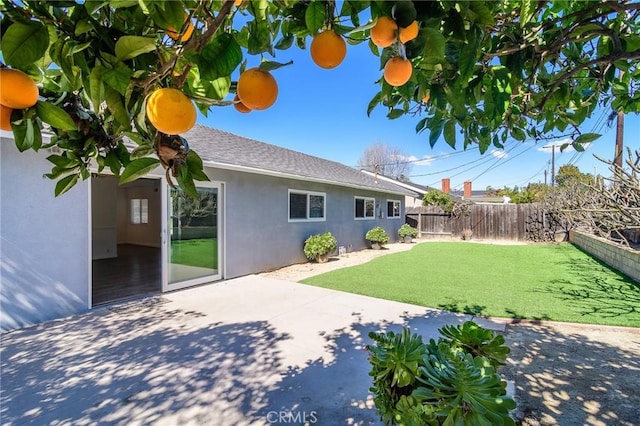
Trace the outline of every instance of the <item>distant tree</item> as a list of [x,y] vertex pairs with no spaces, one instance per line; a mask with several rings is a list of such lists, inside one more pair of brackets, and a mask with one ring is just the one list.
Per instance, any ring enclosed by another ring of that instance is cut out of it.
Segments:
[[376,143],[367,147],[364,153],[358,162],[358,166],[362,169],[381,174],[404,182],[408,181],[406,176],[410,174],[413,166],[408,160],[408,156],[403,153],[398,147],[388,145],[381,143]]
[[590,174],[586,174],[581,172],[576,165],[562,165],[558,170],[555,180],[558,186],[566,186],[572,183],[594,184],[594,177]]
[[521,204],[534,203],[542,200],[542,199],[549,188],[546,184],[533,183],[535,184],[530,184],[525,188],[519,188],[517,185],[512,188],[506,186],[501,189],[491,191],[489,195],[502,196],[507,196],[510,198],[510,202],[516,204]]

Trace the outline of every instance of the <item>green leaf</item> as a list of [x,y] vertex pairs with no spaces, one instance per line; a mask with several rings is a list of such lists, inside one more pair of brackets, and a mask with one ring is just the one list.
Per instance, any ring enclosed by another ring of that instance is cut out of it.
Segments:
[[456,145],[456,121],[452,119],[451,119],[446,122],[444,129],[444,134],[445,140],[449,146],[450,145],[454,149]]
[[36,21],[29,21],[27,22],[16,22],[9,26],[6,31],[2,36],[1,44],[2,56],[5,63],[14,67],[19,68],[26,67],[41,59],[45,54],[49,46],[49,33],[45,25]]
[[89,93],[91,101],[92,102],[94,111],[99,111],[104,95],[103,72],[104,68],[98,65],[96,65],[92,70],[89,79]]
[[573,143],[574,147],[577,145],[589,143],[601,137],[601,134],[593,133],[583,133],[575,139],[574,139]]
[[433,28],[424,28],[421,32],[421,37],[423,33],[426,41],[423,53],[426,62],[431,63],[438,63],[444,60],[446,39],[441,32]]
[[37,115],[42,121],[57,129],[71,131],[77,130],[77,127],[70,115],[61,108],[46,101],[38,101],[35,106]]
[[291,61],[284,63],[282,63],[274,61],[262,61],[259,66],[259,68],[266,71],[270,71],[274,70],[294,64],[293,63],[292,59]]
[[289,49],[292,45],[294,40],[294,36],[291,34],[287,34],[282,38],[275,44],[274,48],[280,50],[285,50]]
[[186,194],[195,199],[199,199],[199,195],[192,176],[187,165],[183,165],[179,167],[178,172],[177,181],[180,187],[184,190]]
[[200,181],[208,181],[210,180],[204,171],[203,161],[195,151],[191,150],[187,154],[186,160],[189,171],[193,178],[194,179]]
[[156,39],[147,37],[126,35],[119,38],[115,45],[115,52],[118,59],[123,61],[126,60],[131,59],[145,53],[153,51],[156,49]]
[[391,119],[395,119],[400,117],[404,115],[404,110],[396,108],[394,108],[387,114],[387,118]]
[[48,162],[49,161],[59,168],[62,169],[69,169],[78,166],[81,162],[77,159],[72,159],[65,156],[59,155],[51,155],[47,157]]
[[17,148],[21,153],[33,147],[35,139],[35,131],[34,124],[32,119],[23,119],[12,123],[12,128],[14,135],[15,143]]
[[131,120],[120,95],[117,91],[107,86],[105,89],[105,101],[109,110],[116,120],[122,127],[125,130],[129,130],[131,127]]
[[197,62],[202,78],[208,80],[213,80],[220,77],[228,77],[238,66],[242,60],[242,52],[240,46],[231,34],[226,33],[222,33],[205,46],[197,57]]
[[247,45],[248,53],[254,55],[262,53],[270,48],[271,38],[271,34],[270,29],[266,21],[255,22],[257,21],[252,21],[248,23],[249,33],[249,37]]
[[132,76],[132,72],[130,68],[120,62],[114,69],[105,69],[103,76],[105,82],[119,93],[124,96],[129,85],[131,81]]
[[310,2],[305,12],[305,23],[307,28],[312,35],[317,33],[320,28],[324,25],[325,19],[325,3],[320,1],[314,1]]
[[78,174],[73,174],[60,179],[56,184],[54,192],[56,197],[63,194],[69,190],[77,183],[78,179]]
[[139,178],[144,176],[148,173],[156,168],[159,164],[159,160],[155,158],[147,157],[133,160],[125,167],[121,175],[120,174],[119,184],[123,184],[134,181]]

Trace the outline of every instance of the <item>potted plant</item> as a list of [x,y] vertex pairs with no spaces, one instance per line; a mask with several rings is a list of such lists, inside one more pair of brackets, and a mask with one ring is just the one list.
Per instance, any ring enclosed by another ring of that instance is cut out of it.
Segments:
[[389,237],[385,230],[381,226],[377,226],[366,232],[365,239],[371,243],[372,249],[381,249],[384,245],[388,243]]
[[410,225],[406,223],[399,228],[398,233],[399,236],[401,240],[402,241],[406,243],[411,243],[412,239],[417,237],[418,233],[418,230]]
[[307,238],[304,245],[304,253],[306,257],[319,263],[323,263],[327,262],[329,254],[337,248],[337,239],[329,232],[313,235]]
[[424,342],[419,334],[414,334],[406,327],[400,332],[369,332],[373,344],[367,345],[373,385],[369,390],[373,393],[376,410],[385,425],[411,424],[430,425],[474,425],[487,424],[516,425],[509,412],[517,407],[512,397],[507,394],[506,383],[498,372],[499,367],[505,364],[510,350],[505,344],[505,338],[470,321],[460,325],[443,326],[439,330],[441,337]]
[[469,240],[472,238],[473,232],[471,229],[467,228],[464,228],[462,232],[462,239],[465,240]]

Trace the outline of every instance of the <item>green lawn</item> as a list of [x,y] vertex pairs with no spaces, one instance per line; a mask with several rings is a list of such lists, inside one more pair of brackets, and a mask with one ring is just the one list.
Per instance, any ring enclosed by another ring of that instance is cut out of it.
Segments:
[[568,243],[541,245],[495,245],[467,243],[428,242],[417,245],[409,251],[384,256],[362,265],[341,269],[300,281],[322,287],[451,311],[490,316],[640,327],[640,285]]
[[171,241],[171,263],[214,269],[217,269],[217,239],[192,239],[190,240],[181,240]]

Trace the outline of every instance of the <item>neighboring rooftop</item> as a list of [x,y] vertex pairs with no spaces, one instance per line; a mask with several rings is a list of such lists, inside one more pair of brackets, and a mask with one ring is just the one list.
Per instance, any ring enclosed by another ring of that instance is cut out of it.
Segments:
[[278,175],[358,188],[402,194],[413,193],[394,183],[378,180],[355,169],[337,162],[324,159],[259,141],[201,125],[195,125],[190,131],[183,135],[187,140],[190,147],[200,155],[206,165],[229,169],[241,169],[249,172],[261,174]]

